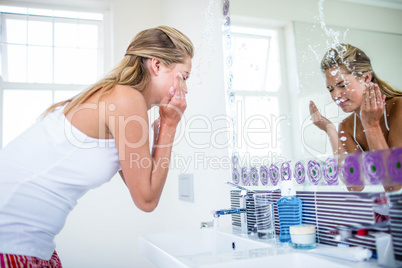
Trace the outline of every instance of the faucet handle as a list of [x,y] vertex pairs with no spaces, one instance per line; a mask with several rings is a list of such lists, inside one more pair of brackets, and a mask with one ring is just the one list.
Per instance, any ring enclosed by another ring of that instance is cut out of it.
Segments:
[[246,193],[249,192],[255,192],[252,190],[250,190],[246,188],[239,185],[233,183],[229,181],[226,181],[225,183],[230,185],[236,188],[241,190],[241,192],[245,191]]

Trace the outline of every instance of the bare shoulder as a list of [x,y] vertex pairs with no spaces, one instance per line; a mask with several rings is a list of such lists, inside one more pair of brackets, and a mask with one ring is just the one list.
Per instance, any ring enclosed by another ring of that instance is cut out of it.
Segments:
[[386,106],[390,108],[387,109],[390,115],[397,113],[402,112],[402,97],[394,97],[387,100],[386,101]]
[[147,109],[145,100],[143,96],[139,91],[132,88],[128,86],[120,85],[116,85],[114,89],[109,93],[101,98],[101,99],[105,101],[107,108],[110,112],[122,113],[146,113]]
[[339,132],[344,131],[346,133],[352,133],[354,121],[353,112],[352,114],[348,116],[344,119],[342,121],[339,125]]
[[387,100],[386,101],[387,116],[391,125],[397,124],[398,126],[402,126],[402,97],[394,97]]
[[402,97],[394,97],[392,98],[387,100],[386,104],[388,117],[389,132],[387,142],[390,148],[401,147],[402,145],[401,133],[402,131]]

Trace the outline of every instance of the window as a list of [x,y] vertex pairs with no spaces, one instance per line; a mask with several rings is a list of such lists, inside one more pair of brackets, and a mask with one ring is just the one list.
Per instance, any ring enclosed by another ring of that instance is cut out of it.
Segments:
[[[247,153],[253,156],[267,156],[268,152],[273,153],[280,154],[282,150],[282,145],[280,141],[282,128],[280,122],[286,120],[283,104],[280,100],[288,90],[284,90],[282,70],[283,59],[281,57],[280,44],[279,40],[280,34],[279,30],[273,29],[263,29],[236,27],[232,25],[230,35],[224,36],[223,45],[230,47],[231,58],[224,55],[224,60],[226,83],[230,83],[231,90],[235,95],[235,103],[229,112],[232,113],[235,108],[236,126],[233,132],[237,141],[235,148],[241,156]],[[229,103],[234,101],[229,99]],[[224,54],[228,54],[227,50]]]
[[76,10],[66,10],[0,5],[1,40],[0,89],[0,101],[2,109],[0,109],[0,147],[5,145],[33,123],[48,106],[55,102],[70,98],[96,81],[104,71],[103,20],[103,12],[91,12]]

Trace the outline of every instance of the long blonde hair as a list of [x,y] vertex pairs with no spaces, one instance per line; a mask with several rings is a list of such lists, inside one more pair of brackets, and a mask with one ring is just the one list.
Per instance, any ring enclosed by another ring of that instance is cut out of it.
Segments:
[[145,63],[146,59],[156,58],[167,66],[177,63],[183,63],[187,55],[193,58],[194,54],[194,48],[192,43],[189,38],[175,28],[164,26],[160,26],[139,32],[132,40],[126,51],[124,58],[120,62],[111,72],[102,79],[76,96],[61,102],[56,103],[51,106],[44,112],[44,116],[52,112],[58,107],[65,106],[64,111],[65,115],[74,107],[85,102],[91,96],[99,90],[101,96],[111,91],[117,85],[127,85],[138,91],[144,90],[150,81],[150,75]]
[[348,74],[353,74],[359,77],[362,77],[369,73],[370,73],[372,77],[371,82],[378,84],[379,87],[382,94],[389,98],[400,96],[402,96],[402,92],[395,89],[390,85],[386,82],[378,78],[373,69],[371,63],[370,58],[360,49],[349,44],[340,44],[334,48],[329,49],[325,54],[321,62],[321,67],[322,73],[334,66],[345,66],[345,69]]

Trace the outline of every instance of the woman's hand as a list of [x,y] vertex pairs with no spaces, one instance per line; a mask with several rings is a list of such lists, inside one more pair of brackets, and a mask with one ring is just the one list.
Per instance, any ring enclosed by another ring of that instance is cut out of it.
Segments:
[[336,129],[333,123],[325,117],[321,115],[313,101],[310,101],[310,106],[309,104],[311,118],[314,124],[315,125],[319,128],[327,133],[331,130],[336,130]]
[[153,132],[154,130],[154,135],[156,138],[156,140],[159,134],[160,127],[160,123],[161,119],[159,116],[159,118],[155,120],[152,124]]
[[154,155],[154,151],[156,147],[157,141],[159,137],[160,127],[160,123],[161,119],[159,116],[159,118],[155,120],[152,124],[153,131],[154,135],[153,139],[152,150],[151,155],[153,156]]
[[360,118],[364,129],[366,130],[372,128],[380,127],[380,120],[384,113],[385,105],[384,107],[385,99],[385,95],[381,95],[381,92],[377,84],[370,82],[367,87],[365,91],[363,91],[363,100],[360,111]]
[[176,127],[178,124],[187,106],[185,95],[187,92],[187,87],[182,75],[178,72],[175,76],[173,86],[169,89],[168,93],[162,101],[160,105],[159,110],[161,121],[162,124],[166,124],[170,126]]

